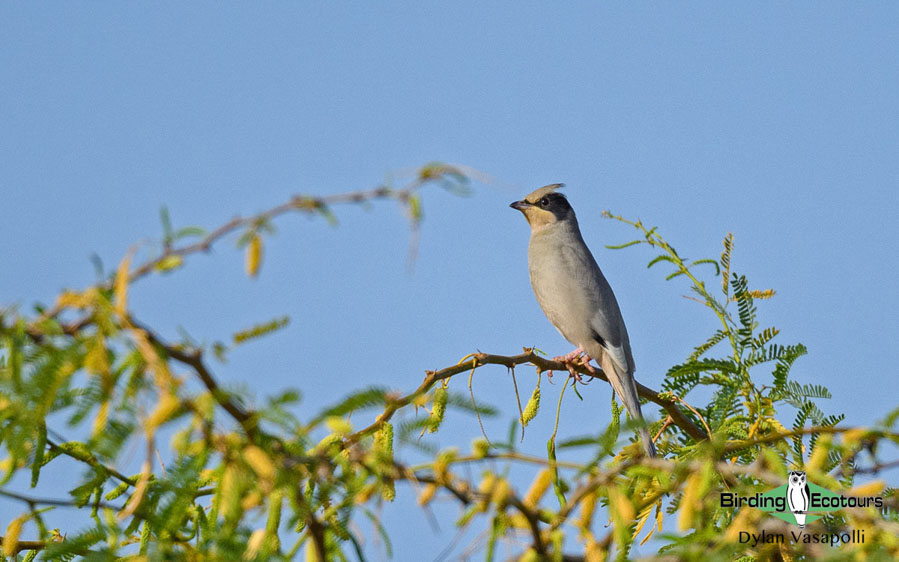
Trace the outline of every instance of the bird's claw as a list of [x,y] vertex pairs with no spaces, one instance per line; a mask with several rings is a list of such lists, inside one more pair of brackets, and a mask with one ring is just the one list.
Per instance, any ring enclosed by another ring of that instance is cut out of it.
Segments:
[[582,364],[588,371],[591,375],[595,375],[596,371],[594,367],[591,364],[592,358],[588,355],[584,353]]

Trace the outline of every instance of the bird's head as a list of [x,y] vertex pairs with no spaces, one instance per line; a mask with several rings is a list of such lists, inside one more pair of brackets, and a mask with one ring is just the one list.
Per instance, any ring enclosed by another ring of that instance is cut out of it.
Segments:
[[509,206],[522,212],[527,220],[533,232],[559,222],[574,218],[574,211],[563,194],[555,192],[565,184],[552,184],[540,188],[526,196],[523,200],[514,202]]

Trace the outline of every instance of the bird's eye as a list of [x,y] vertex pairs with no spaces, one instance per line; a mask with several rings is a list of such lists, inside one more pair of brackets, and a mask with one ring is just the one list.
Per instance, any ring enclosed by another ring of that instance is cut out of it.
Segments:
[[539,201],[539,205],[542,207],[547,207],[549,204],[549,200],[546,196]]

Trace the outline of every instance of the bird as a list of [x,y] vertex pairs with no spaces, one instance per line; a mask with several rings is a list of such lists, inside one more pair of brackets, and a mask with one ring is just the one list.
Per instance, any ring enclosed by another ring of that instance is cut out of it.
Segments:
[[[576,349],[567,355],[554,358],[571,366],[580,362],[592,373],[591,359],[597,360],[616,394],[623,402],[632,420],[643,421],[634,373],[635,366],[626,326],[614,293],[582,237],[575,213],[565,195],[557,191],[564,184],[551,184],[537,189],[521,200],[511,203],[511,207],[522,212],[530,227],[528,258],[530,281],[538,303],[551,323]],[[649,457],[656,457],[656,450],[645,424],[638,428],[644,450]],[[571,374],[580,380],[580,375],[570,368]]]

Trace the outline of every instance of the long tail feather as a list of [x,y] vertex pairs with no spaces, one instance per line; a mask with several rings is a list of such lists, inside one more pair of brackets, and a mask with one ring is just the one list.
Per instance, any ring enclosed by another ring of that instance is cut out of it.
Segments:
[[[633,376],[618,369],[607,353],[603,353],[600,358],[600,364],[615,392],[623,402],[631,418],[635,420],[644,420],[640,406],[636,384]],[[649,457],[656,457],[656,450],[647,427],[640,427],[639,432],[644,449]]]

